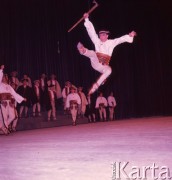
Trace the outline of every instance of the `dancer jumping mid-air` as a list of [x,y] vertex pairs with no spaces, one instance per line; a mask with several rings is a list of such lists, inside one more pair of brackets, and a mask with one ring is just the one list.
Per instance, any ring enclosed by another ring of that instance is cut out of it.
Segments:
[[91,50],[88,50],[88,49],[84,47],[84,45],[79,42],[77,45],[77,48],[80,53],[81,54],[89,58],[91,62],[92,67],[97,71],[101,73],[101,75],[97,81],[93,84],[88,94],[90,94],[89,95],[93,93],[98,89],[100,85],[102,85],[109,75],[111,74],[112,70],[110,66],[109,67],[109,62],[111,58],[112,52],[113,54],[113,49],[118,45],[125,42],[132,43],[133,41],[134,36],[136,36],[136,32],[134,31],[131,32],[127,35],[125,35],[119,38],[112,39],[108,39],[109,33],[109,31],[103,30],[99,31],[99,36],[97,35],[93,25],[88,18],[90,14],[86,13],[84,15],[85,22],[84,24],[88,33],[88,34],[95,46],[95,51]]

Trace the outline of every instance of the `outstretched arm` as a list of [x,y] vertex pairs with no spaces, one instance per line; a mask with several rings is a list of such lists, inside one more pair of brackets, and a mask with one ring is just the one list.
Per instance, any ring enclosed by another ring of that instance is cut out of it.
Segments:
[[22,101],[26,101],[26,98],[23,97],[17,93],[16,92],[10,85],[10,92],[11,94],[18,103],[21,103]]
[[90,21],[88,17],[90,16],[88,15],[90,14],[86,13],[82,16],[85,18],[85,23],[84,24],[88,33],[88,34],[90,38],[94,44],[98,41],[99,41],[98,35],[97,35],[94,27],[91,21]]
[[132,43],[135,36],[137,35],[135,31],[130,32],[128,35],[125,35],[119,38],[115,38],[113,41],[112,39],[114,47],[120,44],[125,42]]

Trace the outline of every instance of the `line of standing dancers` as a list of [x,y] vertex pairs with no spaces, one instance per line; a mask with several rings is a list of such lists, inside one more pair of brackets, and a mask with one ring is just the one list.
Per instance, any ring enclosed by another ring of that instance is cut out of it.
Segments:
[[[116,106],[116,101],[114,95],[113,97],[113,92],[111,92],[107,99],[104,97],[102,92],[99,93],[98,97],[97,97],[94,95],[92,95],[92,96],[88,94],[86,98],[86,96],[82,90],[84,89],[81,87],[75,88],[77,87],[73,86],[70,82],[67,82],[65,87],[62,92],[64,106],[64,110],[65,114],[66,114],[70,113],[72,116],[73,125],[77,125],[76,124],[77,117],[82,117],[86,116],[88,118],[89,122],[95,122],[98,120],[102,121],[113,120],[115,119],[115,112],[114,110]],[[109,115],[107,118],[107,108],[109,109],[108,113]],[[69,92],[68,94],[65,92]]]
[[[17,123],[19,118],[27,118],[28,114],[29,104],[32,103],[32,117],[41,116],[41,108],[45,107],[47,112],[47,120],[57,120],[56,115],[57,115],[56,108],[56,99],[63,98],[63,104],[64,114],[70,114],[72,118],[73,125],[76,125],[76,121],[78,117],[82,117],[86,116],[90,122],[95,122],[99,119],[106,122],[107,118],[106,111],[107,113],[107,106],[109,109],[109,119],[112,120],[114,119],[114,109],[116,105],[116,101],[112,94],[106,99],[101,92],[98,97],[87,95],[89,96],[85,96],[82,86],[77,88],[68,81],[66,82],[64,87],[61,93],[61,88],[57,80],[54,79],[54,75],[50,77],[50,80],[45,81],[42,86],[40,84],[41,80],[35,80],[32,88],[32,84],[30,78],[21,79],[22,84],[18,86],[13,77],[13,81],[9,81],[9,77],[3,73],[5,66],[1,64],[0,69],[0,132],[7,135],[11,132],[16,132]],[[43,104],[41,104],[41,96],[42,88],[45,90]],[[44,86],[47,84],[47,87]],[[24,116],[21,115],[24,114]]]

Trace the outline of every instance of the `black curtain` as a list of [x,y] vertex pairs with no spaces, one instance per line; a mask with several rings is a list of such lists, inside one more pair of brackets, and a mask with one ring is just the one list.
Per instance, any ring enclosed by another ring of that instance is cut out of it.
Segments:
[[[172,50],[171,46],[172,34],[172,17],[170,5],[162,1],[154,0],[145,1],[141,0],[98,0],[99,6],[90,16],[90,19],[94,24],[96,31],[102,28],[110,29],[110,38],[119,37],[135,29],[138,35],[132,44],[125,43],[118,46],[114,49],[113,55],[110,64],[113,70],[112,74],[104,85],[99,89],[107,96],[110,91],[114,91],[117,102],[116,114],[118,118],[141,117],[143,116],[172,115],[172,98],[171,94],[172,90],[172,73],[171,69],[172,65]],[[100,75],[91,68],[89,60],[78,53],[76,49],[77,42],[81,41],[84,45],[90,49],[95,49],[87,34],[82,22],[73,30],[69,34],[67,31],[74,23],[82,17],[83,13],[87,11],[94,5],[91,0],[76,0],[0,0],[0,64],[5,64],[8,73],[16,69],[19,73],[19,78],[25,73],[29,74],[32,80],[37,79],[44,71],[48,76],[52,73],[56,74],[59,82],[63,88],[64,82],[68,80],[77,86],[83,86],[86,93],[88,89],[97,78]]]

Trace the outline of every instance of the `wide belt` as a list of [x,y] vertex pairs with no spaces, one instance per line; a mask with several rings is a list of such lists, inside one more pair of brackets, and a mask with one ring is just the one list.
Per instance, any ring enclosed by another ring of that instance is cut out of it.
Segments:
[[12,98],[11,94],[9,93],[0,93],[0,101],[9,100],[13,99]]
[[97,52],[96,54],[98,58],[100,63],[103,65],[109,65],[109,64],[111,57],[111,56],[101,53]]
[[75,100],[70,100],[70,105],[77,104],[77,101]]
[[100,107],[105,107],[104,103],[100,103],[99,106]]

